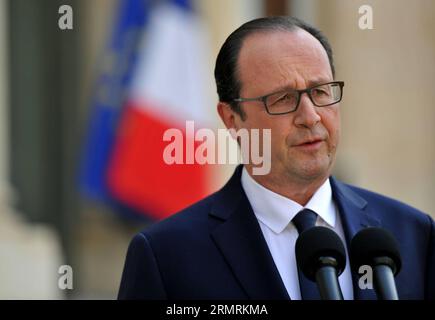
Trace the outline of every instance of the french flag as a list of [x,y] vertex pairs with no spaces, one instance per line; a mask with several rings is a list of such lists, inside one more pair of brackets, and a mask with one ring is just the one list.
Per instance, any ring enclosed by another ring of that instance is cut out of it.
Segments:
[[213,127],[211,118],[214,104],[210,94],[210,75],[212,71],[207,62],[208,55],[206,37],[189,1],[159,1],[149,14],[147,24],[139,49],[139,59],[127,94],[107,172],[107,185],[113,197],[134,209],[158,220],[166,217],[199,200],[211,192],[212,165],[195,164],[166,164],[163,157],[165,147],[170,143],[162,138],[166,130],[175,128],[183,132],[184,146],[187,138],[185,130],[186,121],[194,121],[196,130],[202,127]]

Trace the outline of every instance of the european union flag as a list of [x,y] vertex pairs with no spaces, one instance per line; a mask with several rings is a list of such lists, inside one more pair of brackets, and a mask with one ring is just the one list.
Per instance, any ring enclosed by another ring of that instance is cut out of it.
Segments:
[[94,91],[91,114],[85,141],[79,176],[80,191],[87,197],[92,199],[107,202],[112,202],[106,185],[106,171],[115,137],[121,110],[124,102],[125,92],[130,82],[137,58],[138,47],[143,34],[148,15],[148,0],[120,0],[117,15],[109,41],[100,61],[99,74]]

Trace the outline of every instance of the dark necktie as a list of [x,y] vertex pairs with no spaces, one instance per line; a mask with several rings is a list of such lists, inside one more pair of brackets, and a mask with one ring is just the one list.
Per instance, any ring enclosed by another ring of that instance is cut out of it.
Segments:
[[[303,232],[315,226],[315,223],[317,218],[317,214],[313,211],[309,209],[302,209],[292,220],[298,231],[299,235]],[[301,295],[303,300],[320,300],[320,295],[316,283],[307,279],[298,266],[298,272]]]

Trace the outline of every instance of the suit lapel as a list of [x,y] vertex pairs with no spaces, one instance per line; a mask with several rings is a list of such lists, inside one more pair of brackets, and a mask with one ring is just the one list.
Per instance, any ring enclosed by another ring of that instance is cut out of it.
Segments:
[[[371,215],[367,209],[367,201],[358,195],[349,187],[332,177],[330,178],[333,196],[338,208],[344,231],[348,250],[350,249],[350,242],[357,232],[366,227],[378,227],[382,224],[377,218]],[[373,300],[377,299],[376,295],[374,290],[360,289],[358,283],[359,275],[353,272],[352,275],[354,294],[354,300]]]
[[276,267],[251,206],[245,194],[240,182],[242,166],[239,166],[233,176],[228,183],[216,196],[211,213],[212,219],[219,218],[222,222],[211,231],[212,238],[230,266],[240,284],[250,299],[290,299]]
[[[216,194],[210,215],[212,219],[218,219],[222,222],[211,230],[211,236],[234,273],[237,279],[250,299],[290,299],[276,267],[251,206],[245,194],[240,182],[242,166],[239,166],[230,180],[221,191]],[[380,226],[381,222],[367,210],[367,201],[358,195],[349,187],[334,178],[330,177],[333,196],[338,208],[343,225],[347,247],[350,248],[350,242],[357,232],[366,227],[373,226]],[[358,285],[358,274],[352,273],[354,293],[354,300],[376,300],[375,290],[361,290]]]

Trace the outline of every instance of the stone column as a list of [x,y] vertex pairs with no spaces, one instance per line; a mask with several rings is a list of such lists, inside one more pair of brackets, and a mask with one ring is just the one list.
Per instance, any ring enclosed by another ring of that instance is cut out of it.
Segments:
[[62,293],[58,288],[58,269],[61,264],[61,253],[58,238],[52,230],[45,226],[33,224],[27,224],[22,215],[13,208],[14,193],[9,181],[9,133],[8,94],[9,90],[8,49],[8,38],[9,34],[8,25],[8,13],[7,0],[0,0],[0,285],[0,299],[58,299],[63,297]]

